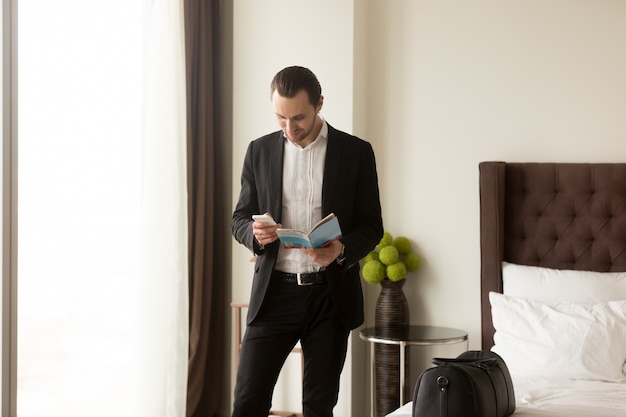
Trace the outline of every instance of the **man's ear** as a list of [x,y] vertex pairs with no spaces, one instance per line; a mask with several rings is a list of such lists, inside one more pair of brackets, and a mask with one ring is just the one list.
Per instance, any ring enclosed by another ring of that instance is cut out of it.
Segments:
[[322,94],[319,99],[318,103],[316,107],[316,112],[320,112],[323,106],[323,104],[324,98]]

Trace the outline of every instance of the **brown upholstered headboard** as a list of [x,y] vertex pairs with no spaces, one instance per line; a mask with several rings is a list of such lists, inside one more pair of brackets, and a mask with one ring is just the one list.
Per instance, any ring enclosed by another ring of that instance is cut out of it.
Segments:
[[502,292],[501,261],[524,265],[529,265],[560,269],[626,272],[626,163],[607,164],[595,163],[523,163],[483,162],[479,164],[480,182],[481,301],[482,321],[482,349],[492,348],[494,331],[488,295],[490,291]]

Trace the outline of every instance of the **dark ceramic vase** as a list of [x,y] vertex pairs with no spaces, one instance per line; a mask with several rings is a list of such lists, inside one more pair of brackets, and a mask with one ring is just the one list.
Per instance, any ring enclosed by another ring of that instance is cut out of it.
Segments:
[[[381,291],[377,300],[375,318],[376,336],[383,338],[402,339],[404,334],[408,331],[409,319],[409,313],[408,302],[403,291],[405,279],[395,282],[386,279],[381,282]],[[377,343],[375,346],[376,412],[377,417],[382,417],[392,412],[400,406],[400,372],[399,345]],[[405,362],[405,371],[409,369],[408,355]],[[409,398],[406,392],[404,398]]]

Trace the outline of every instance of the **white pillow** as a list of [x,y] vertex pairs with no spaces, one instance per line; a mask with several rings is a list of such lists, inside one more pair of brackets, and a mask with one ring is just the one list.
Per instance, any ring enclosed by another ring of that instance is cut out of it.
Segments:
[[492,308],[492,314],[495,330],[493,351],[502,355],[512,375],[527,375],[621,382],[626,380],[623,368],[626,361],[626,301],[613,301],[602,303],[588,304],[561,303],[552,305],[530,300],[491,292],[489,296]]
[[550,303],[566,301],[577,303],[592,303],[617,300],[626,300],[626,273],[620,272],[602,272],[559,270],[540,267],[519,265],[502,262],[503,294]]

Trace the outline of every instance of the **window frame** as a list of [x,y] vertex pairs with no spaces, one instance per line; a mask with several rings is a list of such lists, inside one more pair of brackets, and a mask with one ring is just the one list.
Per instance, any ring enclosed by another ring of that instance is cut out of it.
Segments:
[[17,385],[17,84],[17,0],[3,0],[2,9],[2,110],[3,126],[2,149],[2,363],[2,395],[1,400],[2,416],[16,417]]

